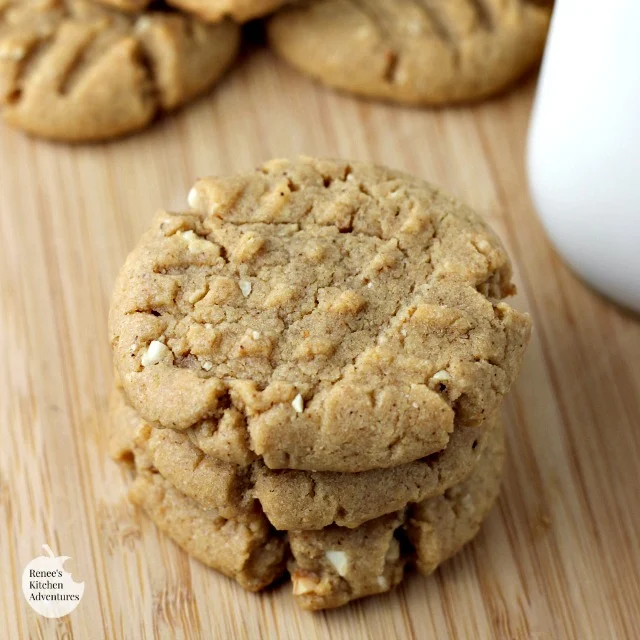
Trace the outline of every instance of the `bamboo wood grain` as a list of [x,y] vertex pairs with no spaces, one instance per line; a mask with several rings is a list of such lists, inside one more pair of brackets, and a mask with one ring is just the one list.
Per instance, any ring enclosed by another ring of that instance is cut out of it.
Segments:
[[[139,135],[115,143],[88,147],[69,147],[33,141],[0,125],[0,494],[0,638],[337,638],[611,639],[639,637],[640,619],[640,329],[638,321],[587,290],[556,257],[533,212],[525,184],[523,154],[534,81],[497,100],[470,108],[424,111],[363,102],[323,90],[276,61],[268,52],[250,53],[213,94]],[[193,561],[161,535],[125,501],[126,476],[105,454],[105,411],[111,376],[105,323],[113,277],[157,207],[181,208],[196,176],[245,170],[273,156],[295,156],[300,153],[376,161],[426,177],[462,198],[490,219],[514,257],[520,294],[515,304],[532,312],[536,326],[521,378],[506,403],[509,455],[502,497],[476,541],[428,580],[412,574],[396,592],[316,615],[295,609],[287,583],[255,596]],[[67,556],[75,579],[86,581],[85,597],[74,613],[58,621],[38,617],[25,603],[19,584],[24,565],[40,553],[43,542]]]

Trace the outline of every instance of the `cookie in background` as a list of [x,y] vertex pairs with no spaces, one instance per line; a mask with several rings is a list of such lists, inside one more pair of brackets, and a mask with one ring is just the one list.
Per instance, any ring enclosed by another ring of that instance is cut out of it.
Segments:
[[282,58],[302,72],[334,88],[366,97],[418,105],[437,105],[483,99],[500,92],[537,64],[541,59],[551,15],[551,3],[526,0],[434,0],[418,2],[407,0],[304,0],[282,10],[268,21],[268,35],[271,46]]
[[134,132],[148,125],[157,115],[177,108],[211,88],[236,57],[240,42],[240,27],[228,20],[211,25],[174,11],[145,11],[131,15],[85,0],[44,0],[38,3],[25,0],[0,0],[0,111],[6,122],[35,136],[66,142],[83,142],[103,140]]

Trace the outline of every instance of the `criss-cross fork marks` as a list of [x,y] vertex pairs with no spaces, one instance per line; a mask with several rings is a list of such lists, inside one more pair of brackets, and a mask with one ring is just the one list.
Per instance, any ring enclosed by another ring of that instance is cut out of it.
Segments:
[[431,0],[411,0],[413,4],[421,10],[436,35],[454,51],[457,51],[457,41],[455,29],[448,23],[439,6],[439,2]]
[[384,36],[390,40],[396,39],[392,28],[393,18],[386,9],[384,3],[376,2],[372,2],[369,0],[348,0],[357,10],[360,13]]
[[348,0],[351,4],[373,24],[380,33],[400,42],[408,35],[397,33],[396,25],[400,22],[399,16],[412,7],[418,10],[434,33],[448,43],[455,42],[457,30],[455,24],[456,5],[463,9],[465,5],[476,17],[478,22],[483,28],[490,30],[494,28],[498,21],[495,11],[487,0],[459,0],[452,6],[445,3],[440,0],[405,0],[399,3],[382,0]]
[[[434,0],[348,0],[380,33],[393,44],[401,47],[409,34],[400,31],[396,26],[402,22],[403,13],[412,9],[417,10],[423,18],[430,31],[450,46],[456,47],[462,37],[458,23],[464,15],[468,21],[471,16],[475,17],[478,27],[487,31],[492,31],[498,28],[500,21],[500,10],[492,0]],[[512,0],[514,8],[523,8],[526,4],[547,5],[552,4],[551,0]]]
[[[396,82],[401,54],[406,45],[407,34],[404,29],[397,28],[405,11],[416,11],[423,19],[428,31],[446,45],[457,63],[460,46],[460,30],[455,23],[455,10],[452,14],[451,7],[445,7],[440,0],[406,0],[400,3],[383,0],[348,0],[378,32],[388,44],[388,48],[383,76],[385,81],[391,84]],[[467,4],[470,12],[475,15],[478,24],[481,29],[491,31],[495,28],[497,21],[494,10],[486,0],[460,0],[462,5]]]
[[6,101],[12,104],[17,103],[31,84],[35,82],[55,95],[66,95],[72,93],[74,87],[78,85],[104,55],[108,55],[112,48],[122,41],[122,37],[114,33],[111,37],[103,37],[111,26],[97,21],[84,23],[52,19],[50,29],[35,29],[29,32],[29,24],[21,25],[7,29],[4,38],[0,38],[0,47],[10,39],[17,40],[12,83],[13,88]]
[[56,91],[61,95],[71,94],[74,87],[80,84],[85,74],[91,70],[93,63],[97,61],[100,56],[108,54],[109,48],[100,52],[98,48],[98,40],[101,34],[95,29],[87,29],[78,40],[73,43],[73,47],[65,58],[60,69]]
[[[383,75],[385,82],[392,84],[397,81],[403,52],[407,46],[407,40],[413,38],[422,38],[425,34],[442,42],[450,52],[455,67],[461,63],[459,59],[462,40],[479,32],[491,33],[499,29],[503,10],[493,0],[349,0],[347,1],[375,28],[387,45]],[[551,0],[512,0],[511,9],[522,10],[530,3],[538,5],[551,4]],[[507,6],[504,11],[510,10]]]
[[36,32],[36,31],[23,30],[20,34],[9,33],[0,38],[0,49],[3,58],[11,63],[10,71],[6,71],[9,81],[4,80],[7,92],[4,96],[0,96],[0,101],[11,105],[19,102],[24,92],[24,88],[29,79],[46,59],[55,39],[55,32],[49,31]]
[[91,73],[99,73],[108,79],[103,67],[109,57],[120,58],[126,63],[139,65],[150,81],[148,85],[153,85],[153,64],[147,64],[141,46],[133,54],[130,48],[136,44],[130,39],[136,35],[134,18],[93,7],[90,14],[79,14],[74,5],[54,0],[38,7],[27,4],[0,0],[0,53],[4,45],[7,51],[5,57],[13,63],[6,72],[9,86],[8,95],[3,96],[5,104],[15,105],[28,96],[31,90],[40,95],[46,93],[54,100],[64,96],[72,97],[76,88],[82,86],[85,80],[90,80]]

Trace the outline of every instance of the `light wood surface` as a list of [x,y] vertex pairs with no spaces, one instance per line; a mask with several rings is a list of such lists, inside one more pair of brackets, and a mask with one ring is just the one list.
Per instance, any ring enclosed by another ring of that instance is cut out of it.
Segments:
[[[367,103],[333,94],[297,75],[264,51],[249,53],[214,93],[144,133],[116,143],[75,148],[32,141],[0,124],[0,629],[0,638],[345,638],[453,638],[592,639],[637,638],[640,630],[640,324],[584,287],[556,257],[533,213],[524,178],[523,155],[533,88],[532,80],[499,99],[471,108],[425,111]],[[333,612],[312,614],[295,609],[287,583],[256,596],[195,562],[163,537],[125,501],[126,475],[105,455],[105,410],[111,375],[105,324],[113,276],[158,207],[181,208],[196,176],[248,169],[269,158],[300,153],[376,161],[428,178],[462,198],[490,219],[514,257],[519,294],[516,305],[532,312],[536,327],[519,382],[506,402],[509,452],[503,495],[476,541],[428,580],[412,574],[393,594],[366,600]],[[74,613],[58,621],[39,617],[27,606],[20,589],[20,573],[45,542],[59,554],[73,557],[65,566],[86,583],[85,597]]]

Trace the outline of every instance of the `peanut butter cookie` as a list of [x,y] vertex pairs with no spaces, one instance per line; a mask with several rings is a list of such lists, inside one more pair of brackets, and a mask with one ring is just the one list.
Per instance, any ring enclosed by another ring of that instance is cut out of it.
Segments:
[[297,3],[275,15],[268,24],[269,41],[276,52],[299,70],[333,87],[365,96],[406,103],[432,105],[480,99],[498,92],[517,79],[541,59],[551,12],[550,2],[543,6],[530,0],[316,0]]
[[34,135],[57,140],[78,142],[107,139],[137,130],[148,124],[156,114],[178,107],[213,85],[235,57],[239,44],[239,28],[230,22],[208,25],[177,13],[152,11],[132,16],[81,0],[0,0],[0,111],[7,122]]
[[245,434],[243,443],[270,468],[349,472],[392,467],[420,459],[445,448],[455,427],[477,426],[494,413],[517,374],[530,331],[530,319],[501,300],[514,291],[509,260],[498,238],[473,211],[424,182],[392,170],[367,164],[303,158],[298,161],[275,160],[250,173],[229,178],[200,179],[189,195],[190,210],[182,213],[161,212],[126,261],[115,283],[109,325],[115,365],[130,404],[153,426],[214,432],[222,422]]

